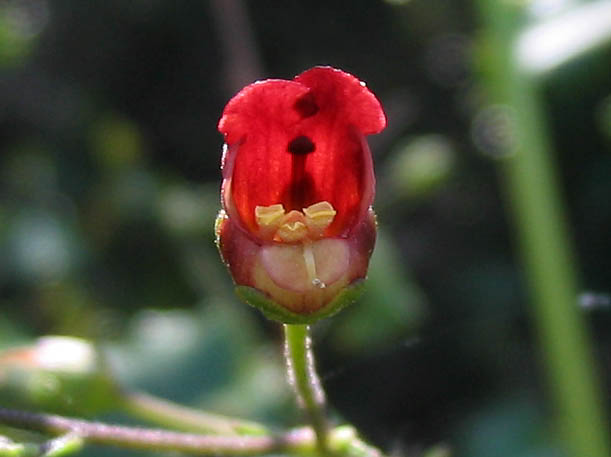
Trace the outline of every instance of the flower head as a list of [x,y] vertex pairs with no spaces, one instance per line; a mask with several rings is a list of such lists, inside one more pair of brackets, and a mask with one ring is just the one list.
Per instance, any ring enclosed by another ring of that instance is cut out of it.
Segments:
[[220,252],[243,296],[252,304],[257,295],[276,311],[267,313],[282,320],[315,317],[331,310],[342,292],[364,278],[375,240],[375,219],[372,208],[375,186],[371,154],[364,136],[383,130],[386,120],[380,104],[373,94],[354,76],[330,67],[315,67],[301,74],[291,81],[271,79],[254,83],[241,90],[226,106],[219,124],[219,131],[224,134],[226,143],[222,159],[223,180],[222,191],[223,208],[217,222],[217,236]]

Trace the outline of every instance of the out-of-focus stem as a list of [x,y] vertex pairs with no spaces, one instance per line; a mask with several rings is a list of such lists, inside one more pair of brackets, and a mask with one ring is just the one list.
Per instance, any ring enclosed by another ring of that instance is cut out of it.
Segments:
[[532,310],[547,365],[548,379],[560,429],[560,436],[572,456],[607,457],[611,455],[602,398],[595,373],[590,343],[583,318],[577,307],[577,283],[572,252],[557,183],[555,166],[544,123],[539,90],[534,80],[522,72],[516,59],[516,38],[518,34],[519,10],[515,3],[498,1],[480,0],[478,4],[485,27],[485,43],[490,52],[486,55],[485,80],[494,102],[506,106],[512,115],[513,137],[501,165],[501,171],[517,231],[518,239],[533,300]]
[[17,442],[0,436],[0,456],[5,457],[58,457],[67,455],[81,451],[84,444],[82,439],[78,436],[68,432],[67,434],[50,439],[41,443],[35,442]]
[[316,372],[308,325],[284,324],[285,338],[285,355],[289,380],[295,390],[299,404],[304,410],[316,435],[318,449],[321,455],[329,455],[328,430],[328,425],[325,413],[325,396]]
[[[58,454],[48,452],[55,449],[63,455],[78,451],[85,443],[92,443],[145,450],[180,452],[205,456],[224,456],[233,457],[278,454],[305,457],[312,457],[319,448],[317,437],[312,428],[306,427],[297,428],[280,433],[255,436],[226,436],[185,433],[156,429],[120,426],[69,418],[61,416],[6,409],[0,407],[0,423],[18,429],[40,432],[49,435],[59,436],[40,445],[13,443],[0,443],[0,455],[8,455],[16,457],[27,457],[40,456],[43,448],[49,456]],[[385,457],[379,450],[360,440],[354,428],[349,426],[341,426],[329,431],[328,438],[330,453],[337,456],[352,457]]]
[[262,66],[258,53],[256,41],[248,13],[247,2],[240,0],[210,0],[209,5],[222,50],[223,62],[223,80],[227,94],[233,94],[246,85],[263,76]]
[[172,402],[143,393],[135,392],[128,392],[123,395],[123,406],[126,412],[147,421],[166,427],[192,432],[228,435],[261,435],[269,432],[264,425],[254,422],[212,414],[179,405]]
[[194,434],[162,430],[120,426],[63,417],[55,415],[39,414],[0,408],[0,423],[53,435],[67,435],[74,441],[80,438],[86,442],[136,449],[160,451],[172,451],[211,456],[249,456],[275,453],[310,454],[314,451],[315,440],[312,431],[307,428],[296,429],[277,436],[268,435],[258,436],[229,436]]

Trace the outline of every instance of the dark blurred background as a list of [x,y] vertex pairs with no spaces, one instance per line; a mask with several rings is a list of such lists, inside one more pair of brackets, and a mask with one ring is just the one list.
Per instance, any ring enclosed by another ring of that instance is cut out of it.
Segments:
[[[313,65],[332,65],[357,75],[376,93],[387,111],[389,126],[383,133],[370,139],[378,178],[377,208],[381,232],[365,297],[345,312],[315,327],[316,351],[321,374],[336,418],[355,424],[366,438],[387,451],[415,457],[440,442],[451,446],[456,457],[556,456],[555,439],[548,424],[549,404],[537,340],[529,320],[529,302],[497,172],[498,112],[487,104],[478,71],[481,42],[479,19],[472,2],[433,0],[210,1],[112,0],[101,2],[30,0],[1,0],[0,5],[0,346],[9,347],[45,334],[73,335],[96,341],[107,351],[110,365],[123,383],[184,403],[222,413],[248,416],[282,426],[300,422],[283,378],[280,328],[238,300],[214,246],[213,223],[219,204],[221,135],[215,129],[225,102],[244,85],[261,78],[290,78]],[[601,377],[608,398],[611,310],[611,46],[602,46],[548,73],[543,81],[544,107],[581,274],[582,304],[593,329]],[[532,22],[546,20],[589,2],[540,0],[527,3]],[[103,450],[98,455],[128,455],[126,451]]]

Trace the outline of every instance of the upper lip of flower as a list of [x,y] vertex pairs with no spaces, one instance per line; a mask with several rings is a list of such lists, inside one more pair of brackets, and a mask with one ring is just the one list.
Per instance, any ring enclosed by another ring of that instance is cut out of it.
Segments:
[[[379,103],[373,94],[352,75],[327,67],[315,67],[296,77],[293,81],[267,80],[249,85],[236,95],[228,104],[219,123],[219,130],[224,133],[227,145],[223,154],[223,203],[228,215],[252,236],[273,242],[291,242],[321,236],[346,236],[355,225],[362,218],[373,201],[375,181],[371,154],[363,135],[380,132],[385,126],[386,119]],[[313,207],[323,211],[327,218],[324,227],[314,227],[313,218],[308,216],[308,210]],[[272,215],[284,219],[268,222],[261,208],[272,208]],[[286,233],[274,231],[279,227],[286,227]]]

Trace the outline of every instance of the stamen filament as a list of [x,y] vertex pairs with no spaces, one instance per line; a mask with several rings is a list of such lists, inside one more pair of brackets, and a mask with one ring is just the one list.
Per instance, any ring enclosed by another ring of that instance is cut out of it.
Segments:
[[316,267],[316,263],[312,249],[310,243],[304,243],[303,248],[303,256],[309,281],[312,284],[320,288],[323,288],[327,286],[318,278]]

